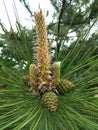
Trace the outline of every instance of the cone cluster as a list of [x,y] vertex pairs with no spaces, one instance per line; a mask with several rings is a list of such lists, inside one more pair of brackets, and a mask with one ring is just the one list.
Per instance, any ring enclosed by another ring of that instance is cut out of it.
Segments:
[[60,80],[60,66],[56,61],[55,63],[51,65],[51,61],[48,44],[47,38],[47,34],[44,17],[42,13],[42,10],[41,10],[38,12],[34,13],[36,25],[36,31],[38,35],[38,44],[36,56],[37,58],[37,64],[31,64],[29,70],[29,77],[24,76],[23,80],[26,85],[27,83],[27,81],[30,87],[30,91],[31,89],[32,93],[36,93],[40,95],[43,103],[47,109],[51,112],[52,112],[56,111],[58,104],[58,97],[57,95],[61,94],[61,95],[65,93],[66,92],[68,92],[74,88],[75,86],[72,82],[67,80],[63,79]]

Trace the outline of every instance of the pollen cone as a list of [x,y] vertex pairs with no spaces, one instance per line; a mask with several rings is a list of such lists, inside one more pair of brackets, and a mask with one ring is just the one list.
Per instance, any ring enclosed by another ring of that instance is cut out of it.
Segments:
[[37,88],[37,72],[38,74],[36,65],[32,64],[31,64],[29,69],[30,81],[31,82],[29,82],[31,89],[32,87],[35,92]]
[[60,76],[60,68],[59,64],[55,62],[56,63],[52,64],[51,69],[53,76],[53,84],[55,87],[59,84]]
[[50,57],[48,44],[47,37],[47,32],[46,28],[45,21],[44,17],[42,13],[42,10],[41,10],[38,12],[34,13],[36,26],[36,31],[38,35],[38,40],[37,55],[37,61],[41,75],[42,75],[42,79],[46,81],[47,81],[47,77],[45,75],[47,71],[48,73],[50,66]]

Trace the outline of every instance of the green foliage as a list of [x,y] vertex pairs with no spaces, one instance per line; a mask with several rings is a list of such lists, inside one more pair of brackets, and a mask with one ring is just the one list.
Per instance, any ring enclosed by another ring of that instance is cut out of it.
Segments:
[[[52,57],[52,62],[59,61],[61,62],[60,67],[60,79],[66,79],[72,81],[75,85],[75,90],[68,92],[63,95],[57,95],[58,99],[58,106],[56,112],[51,112],[47,110],[42,101],[40,95],[34,94],[29,90],[28,86],[24,85],[23,76],[29,73],[29,65],[32,63],[36,63],[35,55],[35,51],[36,42],[35,44],[36,35],[34,30],[28,30],[24,28],[17,22],[17,32],[14,32],[14,37],[10,37],[9,33],[3,25],[1,24],[3,31],[4,29],[4,34],[0,35],[1,40],[0,42],[0,46],[3,47],[0,56],[0,84],[6,84],[5,88],[0,88],[0,130],[83,130],[98,130],[98,100],[95,96],[98,92],[98,53],[96,45],[97,45],[97,34],[88,39],[88,35],[90,31],[91,27],[86,31],[81,30],[81,36],[79,33],[77,40],[72,43],[69,47],[65,45],[66,39],[67,38],[63,37],[63,41],[61,38],[61,46],[58,52],[58,45],[59,39],[57,30],[54,35],[57,36],[57,42],[55,50]],[[87,1],[83,0],[82,4]],[[53,39],[52,45],[55,40]],[[79,2],[78,0],[74,2]]]
[[26,63],[30,64],[32,62],[32,58],[34,61],[34,55],[32,55],[33,51],[34,51],[33,48],[36,37],[35,30],[29,30],[24,27],[21,27],[23,26],[19,24],[21,23],[17,23],[16,28],[17,26],[17,32],[14,32],[14,30],[10,30],[9,32],[5,29],[2,23],[1,22],[1,26],[4,31],[4,32],[5,33],[0,35],[1,39],[0,44],[1,42],[2,51],[1,49],[1,54],[0,56],[1,60],[5,61],[6,65],[10,67],[12,63],[12,66],[20,65],[20,67],[23,67],[23,65],[26,65],[27,67]]
[[[56,0],[50,0],[52,5],[53,5],[54,9],[55,10],[53,15],[53,19],[52,23],[49,24],[49,28],[53,33],[56,36],[54,37],[57,44],[57,51],[61,50],[62,49],[62,45],[64,42],[69,43],[71,40],[72,44],[74,42],[76,37],[80,37],[82,31],[82,33],[88,31],[92,24],[93,22],[95,26],[97,23],[98,16],[96,11],[98,3],[97,0],[91,1],[93,0],[69,0],[71,1],[64,0],[60,0],[54,1]],[[84,39],[87,41],[88,41],[88,39]],[[55,27],[55,31],[54,29]],[[97,29],[96,30],[97,32]],[[93,36],[92,37],[93,39]],[[57,57],[58,59],[58,56]]]
[[[58,95],[59,104],[56,112],[51,113],[46,109],[41,100],[39,95],[33,95],[29,90],[27,86],[24,86],[22,79],[23,73],[19,73],[16,71],[11,69],[5,65],[1,61],[0,64],[3,67],[2,72],[7,74],[10,78],[11,79],[7,79],[5,76],[0,78],[0,82],[8,84],[6,85],[8,86],[4,89],[0,89],[0,129],[3,130],[12,129],[17,130],[29,130],[27,129],[33,130],[31,129],[38,130],[69,130],[78,130],[82,129],[87,130],[93,130],[91,129],[97,130],[98,128],[98,122],[97,124],[98,116],[98,107],[96,103],[96,98],[94,97],[98,92],[97,88],[88,88],[89,86],[94,84],[98,84],[98,75],[97,71],[93,71],[92,69],[96,66],[98,66],[98,59],[96,54],[96,56],[92,56],[93,50],[90,54],[90,47],[81,57],[81,59],[78,59],[79,51],[80,53],[79,47],[80,49],[82,45],[79,42],[75,43],[75,44],[61,61],[61,78],[64,77],[62,78],[70,79],[76,86],[75,90],[72,91],[68,93],[66,93],[62,96]],[[86,67],[85,71],[82,70]],[[26,70],[21,70],[24,71]],[[76,76],[74,75],[77,74]]]

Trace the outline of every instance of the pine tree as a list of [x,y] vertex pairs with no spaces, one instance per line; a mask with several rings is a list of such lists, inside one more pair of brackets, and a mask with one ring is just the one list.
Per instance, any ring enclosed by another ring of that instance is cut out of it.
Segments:
[[[0,71],[1,76],[0,77],[0,130],[6,130],[10,129],[19,130],[83,130],[98,130],[98,100],[96,97],[98,90],[97,86],[93,88],[88,87],[98,83],[98,69],[95,71],[92,70],[98,65],[98,55],[91,55],[95,52],[91,49],[89,45],[85,53],[80,56],[81,48],[83,45],[79,40],[86,36],[89,32],[85,33],[81,33],[81,35],[73,45],[68,52],[64,52],[60,52],[56,49],[52,57],[48,43],[47,36],[47,32],[45,22],[45,18],[43,14],[42,10],[39,11],[34,13],[35,20],[36,26],[37,39],[37,43],[32,44],[28,46],[27,38],[24,30],[19,29],[21,35],[21,39],[23,39],[22,43],[26,43],[21,45],[17,38],[15,33],[15,42],[17,49],[16,53],[14,55],[14,59],[17,63],[17,57],[19,57],[19,63],[15,64],[19,66],[11,65],[7,66],[5,63],[5,59],[1,58],[0,63],[1,70]],[[25,62],[19,68],[22,57]],[[61,58],[54,59],[54,54]],[[34,51],[32,53],[32,47]]]

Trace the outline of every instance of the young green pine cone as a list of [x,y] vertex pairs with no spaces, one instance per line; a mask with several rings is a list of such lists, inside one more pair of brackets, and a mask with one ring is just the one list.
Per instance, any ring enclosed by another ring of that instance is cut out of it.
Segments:
[[47,91],[49,92],[44,93],[42,97],[42,100],[47,109],[51,112],[52,112],[56,111],[58,104],[58,99],[56,94],[52,91]]
[[53,76],[53,84],[55,87],[59,84],[60,74],[60,65],[56,62],[53,64],[52,65],[51,69]]
[[75,85],[70,81],[65,79],[61,79],[59,85],[57,87],[57,91],[60,93],[58,94],[62,94],[61,95],[74,89],[75,87]]

